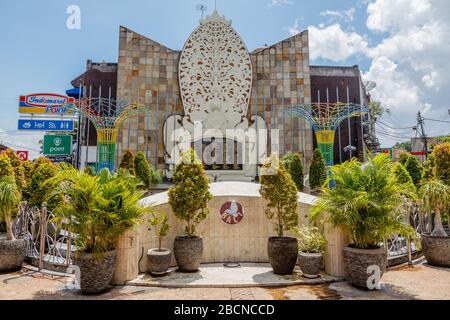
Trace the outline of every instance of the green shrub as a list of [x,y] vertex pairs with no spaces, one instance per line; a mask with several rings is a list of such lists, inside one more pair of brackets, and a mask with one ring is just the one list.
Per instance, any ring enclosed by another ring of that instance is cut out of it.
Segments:
[[303,227],[295,231],[298,241],[299,252],[310,253],[321,253],[321,254],[325,253],[327,242],[324,236],[322,235],[317,227]]
[[119,165],[119,168],[122,168],[128,170],[132,175],[136,175],[134,163],[134,157],[131,151],[130,150],[126,150],[123,154]]
[[314,152],[309,172],[309,181],[310,189],[313,190],[320,189],[323,185],[327,179],[327,168],[322,154],[320,150],[316,149]]
[[189,149],[188,151],[184,152],[176,166],[173,180],[175,185],[169,189],[169,203],[176,217],[186,222],[185,232],[187,236],[192,237],[196,235],[196,226],[208,216],[209,210],[207,206],[212,197],[209,191],[209,181],[205,173],[204,167],[193,149]]
[[295,153],[293,152],[289,152],[285,154],[282,159],[283,164],[286,170],[288,171],[291,164],[293,160]]
[[282,162],[278,158],[277,154],[274,154],[263,162],[260,181],[261,185],[259,192],[263,198],[267,200],[268,202],[265,212],[267,218],[273,221],[277,235],[282,238],[285,231],[291,230],[298,225],[298,216],[297,212],[298,202],[298,190],[290,175],[286,171]]
[[144,185],[147,190],[161,182],[162,178],[160,173],[158,171],[154,170],[147,160],[143,152],[138,152],[134,159],[134,168],[135,166],[136,177],[142,181]]
[[85,173],[91,176],[94,176],[95,174],[95,173],[94,169],[90,166],[86,166],[83,171]]
[[399,157],[399,158],[398,162],[402,164],[404,167],[406,164],[406,163],[410,156],[410,154],[406,152],[402,152]]
[[[166,214],[160,213],[156,213],[155,211],[149,221],[149,222],[151,226],[156,228],[156,234],[158,237],[158,245],[159,243],[158,250],[162,252],[162,240],[168,233],[171,227],[168,223],[168,219]],[[151,230],[151,227],[148,229]]]
[[431,235],[434,236],[442,236],[446,237],[448,235],[443,228],[442,221],[442,216],[447,215],[448,209],[450,205],[450,186],[446,185],[443,181],[435,179],[425,182],[420,189],[419,192],[421,199],[421,204],[424,212],[430,214],[433,210],[434,214],[434,228]]
[[422,170],[423,170],[422,166],[415,156],[411,155],[410,155],[406,163],[405,168],[408,172],[412,179],[415,186],[419,188],[420,184],[422,176]]
[[435,158],[434,153],[431,153],[428,157],[426,161],[425,160],[424,165],[422,177],[422,182],[434,179],[435,163]]
[[[25,199],[30,206],[35,206],[40,208],[45,199],[53,190],[56,186],[46,183],[48,184],[44,183],[49,179],[55,176],[60,170],[60,168],[49,160],[46,161],[41,159],[35,162],[35,166],[33,170],[29,184],[25,193],[26,197]],[[56,208],[61,202],[63,198],[61,194],[60,196],[56,197],[56,196],[49,201],[47,201],[47,206],[48,210],[52,210]]]
[[388,155],[380,155],[369,160],[364,166],[355,159],[332,167],[330,179],[335,180],[335,188],[326,186],[323,190],[312,210],[311,218],[314,222],[321,214],[334,225],[341,227],[348,231],[350,236],[353,247],[361,249],[377,248],[387,237],[399,233],[405,237],[412,238],[416,237],[416,231],[406,221],[402,208],[404,195],[415,196],[406,185],[398,183],[392,171],[392,164]]
[[10,159],[6,154],[2,153],[0,156],[0,222],[5,222],[6,224],[7,240],[14,240],[14,236],[12,228],[13,219],[17,213],[17,208],[19,204],[21,197],[20,191],[17,186],[14,173],[14,169],[11,163]]
[[12,166],[14,171],[14,177],[19,191],[21,191],[26,188],[27,182],[26,178],[25,177],[25,170],[22,163],[23,163],[17,155],[12,149],[7,149],[2,153],[9,157]]
[[435,177],[441,180],[448,185],[450,185],[450,142],[445,143],[435,147],[433,152],[435,159]]
[[293,155],[293,157],[292,161],[287,169],[287,171],[291,176],[292,180],[293,180],[297,187],[298,191],[302,191],[304,186],[304,177],[302,161],[301,157],[299,153],[297,153]]
[[127,179],[117,174],[111,175],[107,169],[98,176],[93,176],[68,166],[64,166],[62,170],[54,177],[46,182],[46,186],[55,186],[52,192],[48,195],[47,200],[52,202],[52,198],[66,195],[68,200],[55,210],[55,221],[63,224],[65,229],[77,235],[75,242],[80,252],[92,253],[99,258],[108,251],[115,249],[118,237],[141,221],[143,215],[151,210],[141,206],[139,202],[143,195],[142,191],[137,190],[136,180]]

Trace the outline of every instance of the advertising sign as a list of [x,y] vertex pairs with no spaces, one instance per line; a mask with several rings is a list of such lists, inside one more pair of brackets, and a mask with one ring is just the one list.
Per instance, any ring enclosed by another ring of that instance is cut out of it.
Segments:
[[19,113],[34,114],[74,114],[74,106],[75,100],[74,98],[56,94],[45,93],[43,94],[31,94],[23,96],[20,96],[19,105]]
[[18,150],[17,149],[16,154],[22,162],[23,161],[27,161],[28,159],[29,152],[24,150]]
[[74,120],[40,120],[22,119],[18,119],[18,130],[39,131],[74,131]]
[[44,145],[43,152],[45,156],[67,156],[71,154],[72,150],[72,136],[68,135],[44,135]]

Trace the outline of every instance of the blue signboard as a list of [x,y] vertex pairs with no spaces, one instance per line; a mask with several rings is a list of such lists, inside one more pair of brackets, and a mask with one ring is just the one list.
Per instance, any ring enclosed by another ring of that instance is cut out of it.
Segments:
[[74,120],[40,120],[22,119],[18,119],[18,130],[44,131],[74,131]]

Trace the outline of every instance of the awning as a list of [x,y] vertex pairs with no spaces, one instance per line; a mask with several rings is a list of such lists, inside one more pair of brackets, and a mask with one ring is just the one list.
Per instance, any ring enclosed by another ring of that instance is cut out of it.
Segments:
[[67,96],[72,97],[76,99],[79,99],[80,95],[81,92],[82,94],[82,88],[74,88],[66,90],[66,92]]

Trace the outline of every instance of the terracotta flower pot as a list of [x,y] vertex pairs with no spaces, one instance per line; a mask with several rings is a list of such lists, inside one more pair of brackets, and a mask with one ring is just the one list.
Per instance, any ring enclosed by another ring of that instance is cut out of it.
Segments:
[[100,258],[96,259],[93,254],[87,253],[76,253],[74,260],[74,262],[80,269],[80,273],[81,281],[80,286],[83,293],[91,294],[100,293],[106,290],[110,283],[114,273],[116,264],[116,251],[114,250],[106,253]]
[[272,267],[275,274],[284,275],[292,274],[296,264],[298,253],[298,243],[296,238],[286,237],[270,237],[267,246],[269,261]]
[[446,237],[432,236],[429,234],[422,234],[421,237],[422,250],[427,261],[431,265],[439,267],[450,267],[450,237]]
[[26,243],[24,239],[9,240],[3,239],[0,242],[0,272],[6,272],[11,271],[20,270],[24,261],[26,254]]
[[175,258],[177,262],[179,270],[183,272],[194,272],[198,270],[200,266],[201,261],[203,252],[203,240],[199,237],[195,237],[179,236],[175,238],[174,247],[174,252]]
[[153,248],[155,249],[149,249],[147,253],[148,260],[149,264],[150,273],[154,274],[155,275],[162,275],[166,274],[169,268],[171,260],[171,256],[172,254],[170,250],[168,249],[163,249],[159,250],[158,248]]
[[380,271],[380,280],[386,268],[387,260],[387,255],[384,248],[370,249],[359,249],[348,247],[344,247],[344,260],[346,271],[346,280],[356,287],[368,288],[368,279],[374,274],[369,267],[377,266]]
[[319,277],[321,272],[323,268],[323,255],[320,253],[311,253],[299,252],[298,257],[298,263],[304,277],[309,278],[315,278]]

